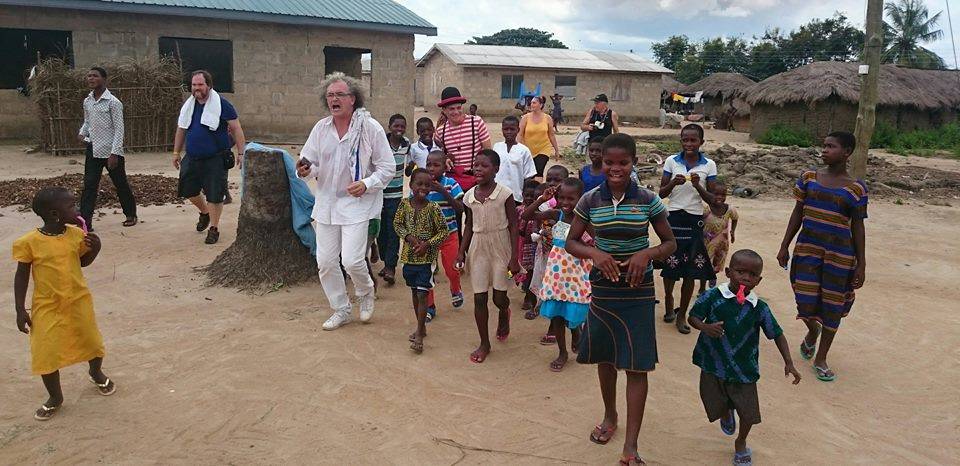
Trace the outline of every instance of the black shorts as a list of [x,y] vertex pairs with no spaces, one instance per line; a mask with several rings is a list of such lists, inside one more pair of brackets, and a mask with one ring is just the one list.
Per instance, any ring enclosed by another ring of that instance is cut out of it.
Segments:
[[759,424],[761,420],[758,396],[756,383],[739,383],[722,380],[712,374],[701,371],[699,388],[702,401],[709,421],[713,422],[720,418],[725,417],[730,409],[735,409],[742,424]]
[[198,159],[188,155],[181,160],[178,187],[178,196],[185,198],[190,198],[199,195],[202,191],[205,195],[207,201],[213,203],[223,203],[227,187],[227,171],[224,167],[223,157],[216,155]]
[[422,291],[430,291],[434,286],[433,275],[434,277],[434,264],[404,264],[402,272],[405,281],[408,287],[415,290]]
[[539,154],[533,157],[534,162],[536,171],[536,177],[544,177],[546,167],[550,159],[548,155],[543,154]]

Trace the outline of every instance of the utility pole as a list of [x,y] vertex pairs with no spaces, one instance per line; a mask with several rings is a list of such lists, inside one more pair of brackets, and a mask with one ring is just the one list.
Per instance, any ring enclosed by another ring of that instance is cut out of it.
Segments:
[[861,81],[858,114],[856,122],[855,134],[857,141],[857,146],[853,154],[852,174],[855,178],[862,179],[866,176],[867,156],[869,147],[875,126],[881,51],[883,46],[883,0],[868,0],[867,9],[864,53],[863,58],[864,63],[860,68]]

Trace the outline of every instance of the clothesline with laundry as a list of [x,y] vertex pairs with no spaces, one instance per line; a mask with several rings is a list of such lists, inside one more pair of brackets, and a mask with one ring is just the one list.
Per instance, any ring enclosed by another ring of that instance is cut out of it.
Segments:
[[679,102],[684,104],[691,103],[699,103],[702,98],[703,91],[697,91],[693,97],[686,96],[676,93],[672,93],[672,101]]

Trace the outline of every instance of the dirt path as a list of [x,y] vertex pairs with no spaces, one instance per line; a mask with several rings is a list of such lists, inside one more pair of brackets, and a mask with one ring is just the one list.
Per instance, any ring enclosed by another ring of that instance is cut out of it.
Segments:
[[[40,380],[30,374],[28,341],[15,329],[11,286],[0,289],[4,309],[0,324],[0,370],[7,377],[0,390],[0,463],[168,463],[492,464],[614,464],[618,456],[622,432],[605,448],[588,442],[587,434],[603,413],[593,367],[570,364],[560,375],[548,371],[555,349],[537,344],[548,323],[515,319],[509,342],[497,345],[487,362],[478,366],[467,361],[477,339],[470,308],[455,313],[443,299],[421,357],[407,350],[406,336],[414,325],[406,288],[381,289],[375,321],[369,325],[353,324],[333,333],[319,330],[329,312],[319,286],[303,286],[255,297],[221,288],[203,288],[192,268],[206,265],[234,240],[238,205],[227,206],[221,243],[207,247],[193,230],[195,215],[188,206],[143,207],[137,228],[119,228],[123,215],[108,213],[97,226],[105,247],[98,261],[85,270],[108,351],[104,370],[119,383],[119,392],[109,399],[96,395],[80,365],[63,370],[65,408],[45,425],[30,416],[45,396]],[[797,387],[786,382],[774,344],[762,341],[760,396],[764,421],[750,437],[758,464],[952,464],[958,456],[960,397],[960,319],[956,312],[958,271],[960,207],[912,206],[874,202],[867,225],[867,283],[838,337],[830,362],[840,376],[832,385],[817,382],[809,366],[793,354],[805,380]],[[660,365],[650,376],[651,388],[641,438],[641,452],[649,464],[722,464],[730,461],[733,440],[705,421],[697,392],[698,369],[689,362],[696,335],[682,336],[663,323],[658,326]],[[771,305],[794,349],[803,335],[803,325],[793,319],[793,300],[785,272],[775,266],[774,257],[791,204],[787,199],[732,200],[742,213],[737,246],[755,248],[766,259],[765,279],[758,291]],[[34,215],[0,208],[0,248],[9,251],[12,241],[37,223]],[[34,157],[29,164],[8,164],[3,178],[62,173],[61,159]],[[170,174],[162,154],[129,163],[135,172]],[[14,266],[0,267],[0,283],[11,284]],[[916,233],[918,220],[923,223],[923,238]]]

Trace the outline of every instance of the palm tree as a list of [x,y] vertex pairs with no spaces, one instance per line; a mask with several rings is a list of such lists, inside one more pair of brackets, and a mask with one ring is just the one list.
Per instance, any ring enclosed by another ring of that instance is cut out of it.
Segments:
[[920,45],[940,39],[943,35],[943,31],[935,28],[939,19],[941,11],[928,19],[929,14],[928,10],[921,0],[899,0],[894,3],[887,3],[884,8],[890,22],[884,22],[884,40],[887,47],[882,56],[883,63],[892,63],[913,68],[940,69],[946,68],[943,59],[934,52]]

